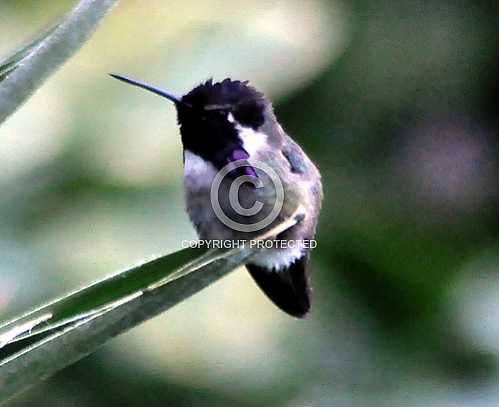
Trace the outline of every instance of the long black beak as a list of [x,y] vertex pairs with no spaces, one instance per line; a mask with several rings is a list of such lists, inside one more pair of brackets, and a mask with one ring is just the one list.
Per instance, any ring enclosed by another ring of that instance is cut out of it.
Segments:
[[141,88],[149,91],[158,95],[166,98],[171,101],[176,105],[180,105],[188,107],[192,107],[190,105],[184,102],[176,96],[168,92],[148,84],[117,74],[110,73],[109,75],[114,78],[124,82]]

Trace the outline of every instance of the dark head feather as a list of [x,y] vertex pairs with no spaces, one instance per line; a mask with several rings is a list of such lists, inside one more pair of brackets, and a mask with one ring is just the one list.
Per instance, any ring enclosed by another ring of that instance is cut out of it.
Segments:
[[[238,137],[237,123],[245,127],[250,127],[256,130],[265,123],[270,104],[261,92],[249,85],[247,81],[232,80],[228,78],[220,82],[214,82],[210,79],[198,86],[182,97],[181,103],[177,104],[178,120],[184,148],[211,162],[219,169],[231,161],[238,159],[243,156],[248,157],[248,153],[244,150],[242,140]],[[236,123],[229,119],[229,113],[235,119]]]
[[269,104],[264,95],[253,87],[249,85],[247,81],[232,80],[228,78],[220,82],[213,82],[212,78],[198,86],[182,97],[182,102],[190,105],[199,111],[203,111],[207,112],[221,110],[232,112],[236,120],[243,125],[257,128],[264,122],[264,113],[265,107]]
[[232,80],[228,78],[220,82],[213,83],[213,79],[209,78],[206,82],[201,84],[182,97],[182,100],[189,103],[194,106],[203,107],[214,105],[224,105],[236,107],[238,104],[251,102],[256,103],[264,103],[265,99],[264,95],[253,87],[249,85],[247,81]]

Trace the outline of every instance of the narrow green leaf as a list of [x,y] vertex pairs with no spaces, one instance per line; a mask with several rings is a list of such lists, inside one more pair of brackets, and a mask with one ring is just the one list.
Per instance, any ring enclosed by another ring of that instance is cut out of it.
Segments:
[[[30,327],[30,321],[45,323],[51,320],[52,314],[56,323],[43,335],[41,330],[37,335],[25,338],[26,344],[22,341],[12,343],[4,348],[8,352],[11,345],[17,351],[0,362],[0,401],[4,401],[23,389],[44,379],[85,356],[113,337],[158,314],[176,304],[215,281],[242,264],[251,254],[251,250],[241,250],[228,257],[221,257],[222,252],[212,252],[204,265],[198,268],[190,266],[184,269],[185,277],[175,279],[152,290],[147,290],[150,284],[179,270],[181,265],[200,254],[197,249],[187,249],[168,256],[164,256],[114,276],[39,309],[22,319],[3,327],[10,332],[18,328],[22,330]],[[70,323],[60,326],[58,322],[74,317]],[[22,345],[18,350],[15,345]]]
[[94,31],[99,21],[118,0],[81,0],[66,16],[62,21],[30,44],[22,48],[0,63],[0,124],[22,104],[44,81],[52,73],[81,47]]
[[[257,248],[248,245],[226,251],[216,250],[187,249],[161,257],[119,273],[60,298],[0,326],[0,374],[0,403],[20,391],[48,377],[92,352],[105,342],[180,302],[248,261],[257,252]],[[296,224],[300,218],[300,207],[294,215],[256,240],[271,239]]]
[[30,43],[23,47],[17,51],[12,55],[0,62],[0,76],[5,76],[19,66],[23,59],[36,49],[43,41],[53,33],[57,26],[55,26]]
[[[184,250],[162,257],[168,268],[147,268],[148,272],[138,271],[144,269],[146,265],[140,265],[107,277],[88,286],[79,289],[31,311],[17,318],[0,325],[0,349],[7,344],[22,339],[26,336],[32,336],[44,331],[87,317],[92,313],[96,313],[110,304],[141,290],[145,289],[151,284],[184,266],[192,264],[199,257],[203,255],[201,250]],[[41,326],[42,321],[48,323]],[[12,336],[14,331],[16,335]]]

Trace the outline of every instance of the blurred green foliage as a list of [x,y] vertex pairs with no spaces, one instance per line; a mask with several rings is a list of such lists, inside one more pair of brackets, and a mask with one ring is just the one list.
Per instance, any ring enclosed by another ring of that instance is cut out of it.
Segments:
[[[495,406],[499,398],[498,373],[499,335],[499,234],[498,145],[499,5],[483,1],[266,1],[157,2],[145,6],[139,1],[121,2],[86,46],[25,105],[0,128],[0,309],[2,320],[31,305],[155,253],[179,249],[181,240],[195,237],[182,207],[181,150],[173,109],[149,95],[133,94],[105,78],[108,71],[127,73],[181,93],[210,76],[248,79],[271,96],[281,123],[320,166],[324,178],[325,198],[314,259],[314,314],[306,321],[292,321],[272,307],[244,273],[236,273],[154,321],[148,323],[19,398],[10,405],[91,406],[134,405],[223,406]],[[1,51],[5,55],[28,41],[70,7],[70,1],[22,1],[4,1],[0,6]]]

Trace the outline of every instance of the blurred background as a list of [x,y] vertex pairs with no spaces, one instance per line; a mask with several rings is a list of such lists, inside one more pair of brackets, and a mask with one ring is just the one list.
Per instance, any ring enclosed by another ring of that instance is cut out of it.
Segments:
[[[499,3],[484,1],[345,0],[229,1],[123,1],[102,23],[91,40],[0,128],[0,320],[4,320],[31,306],[149,257],[181,249],[181,240],[196,238],[183,207],[181,146],[173,107],[163,100],[108,79],[107,72],[125,73],[182,94],[209,77],[248,79],[272,98],[280,121],[318,165],[323,175],[325,199],[313,261],[314,311],[306,321],[295,320],[278,311],[258,290],[245,271],[239,270],[161,316],[112,341],[101,350],[12,401],[10,406],[274,406],[291,407],[342,406],[497,406],[499,402],[499,93]],[[0,57],[6,56],[53,24],[75,3],[68,0],[2,0],[0,6]]]

